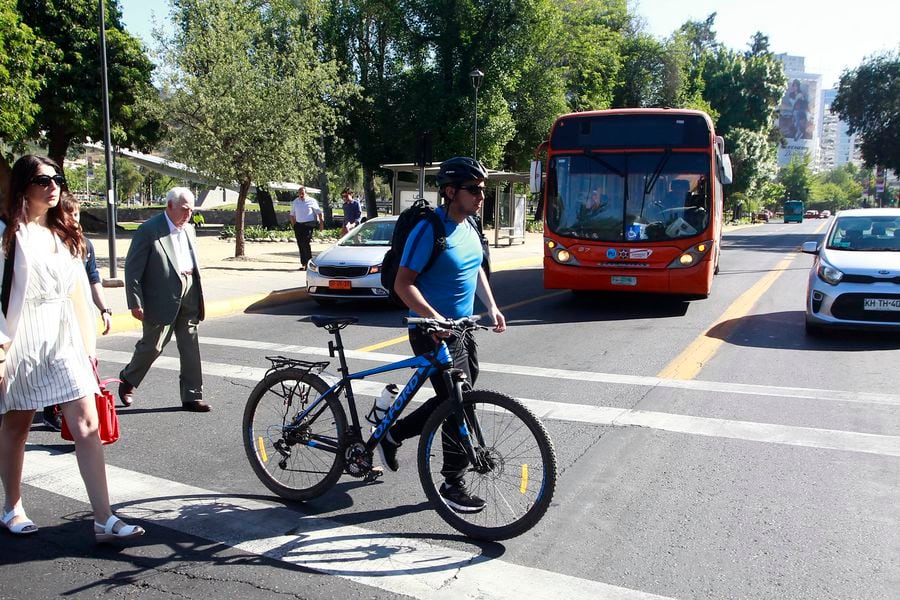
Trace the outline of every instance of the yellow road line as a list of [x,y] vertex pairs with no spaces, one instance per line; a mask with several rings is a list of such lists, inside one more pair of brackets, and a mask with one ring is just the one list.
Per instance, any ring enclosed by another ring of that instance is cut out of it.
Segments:
[[[747,315],[754,305],[796,257],[792,255],[783,259],[768,273],[730,305],[722,315],[703,333],[661,371],[656,376],[661,378],[690,380],[694,378],[716,353],[739,319]],[[717,336],[712,338],[709,334],[713,329],[717,329]]]
[[[695,378],[699,372],[711,359],[722,345],[724,340],[737,324],[737,320],[745,316],[759,299],[771,286],[782,272],[786,270],[795,257],[789,256],[778,263],[775,268],[742,295],[701,335],[661,371],[656,376],[661,378],[689,380]],[[818,235],[829,222],[825,221],[817,227],[813,235]],[[718,327],[716,338],[709,336],[709,332]]]

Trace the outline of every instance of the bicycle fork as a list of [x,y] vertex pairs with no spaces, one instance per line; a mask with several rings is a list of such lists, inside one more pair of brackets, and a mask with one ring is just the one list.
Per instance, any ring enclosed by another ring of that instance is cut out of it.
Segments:
[[475,472],[482,474],[489,472],[495,467],[494,462],[486,448],[481,428],[473,408],[467,408],[463,401],[463,389],[467,382],[467,377],[464,371],[460,369],[452,368],[444,371],[443,376],[447,388],[452,390],[452,405],[460,440],[470,464]]

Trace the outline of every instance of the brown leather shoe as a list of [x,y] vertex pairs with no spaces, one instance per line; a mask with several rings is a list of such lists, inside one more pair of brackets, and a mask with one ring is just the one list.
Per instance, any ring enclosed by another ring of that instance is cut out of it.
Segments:
[[202,400],[195,400],[197,401],[184,402],[182,405],[182,409],[186,411],[193,412],[211,412],[211,406]]
[[133,404],[134,386],[126,382],[120,375],[120,379],[121,381],[118,388],[118,395],[121,402],[124,407],[128,407]]

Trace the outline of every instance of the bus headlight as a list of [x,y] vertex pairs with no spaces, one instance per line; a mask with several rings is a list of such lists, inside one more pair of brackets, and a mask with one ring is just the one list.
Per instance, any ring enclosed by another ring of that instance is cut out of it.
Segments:
[[550,254],[554,261],[560,264],[575,266],[581,265],[575,256],[570,251],[561,245],[549,239],[546,244]]
[[681,268],[686,268],[694,266],[706,256],[712,246],[712,242],[708,241],[704,241],[699,243],[684,251],[667,266],[672,269]]

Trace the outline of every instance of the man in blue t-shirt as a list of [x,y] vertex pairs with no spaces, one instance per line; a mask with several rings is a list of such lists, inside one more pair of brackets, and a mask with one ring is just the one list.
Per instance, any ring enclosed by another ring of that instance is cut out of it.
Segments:
[[[472,225],[468,217],[477,215],[484,199],[484,185],[488,171],[477,161],[463,156],[442,162],[437,178],[443,205],[435,210],[444,227],[446,246],[429,268],[425,269],[433,248],[435,231],[429,220],[423,220],[415,226],[407,239],[394,286],[395,292],[410,309],[409,315],[440,319],[456,319],[473,315],[476,294],[483,303],[497,333],[506,331],[505,319],[496,304],[485,272],[482,267],[483,253],[480,234]],[[379,449],[383,463],[394,472],[400,467],[395,454],[402,441],[420,434],[427,418],[450,395],[440,373],[430,377],[436,395],[406,417],[397,421],[382,440]],[[449,506],[458,512],[471,513],[482,511],[486,501],[470,493],[465,485],[464,476],[468,464],[466,456],[454,451],[454,440],[445,439],[443,475],[446,479],[439,492]],[[471,335],[461,339],[451,335],[445,339],[454,359],[454,367],[464,370],[470,385],[474,385],[479,372],[476,345]],[[412,349],[418,355],[433,350],[437,344],[433,338],[416,327],[411,327],[408,332]]]

